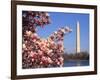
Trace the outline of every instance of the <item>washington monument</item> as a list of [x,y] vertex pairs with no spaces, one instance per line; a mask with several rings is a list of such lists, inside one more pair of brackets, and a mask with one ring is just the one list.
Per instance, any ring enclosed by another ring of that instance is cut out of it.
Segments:
[[77,27],[76,32],[76,53],[80,53],[80,25],[78,20],[77,23],[76,27],[77,25],[76,29]]

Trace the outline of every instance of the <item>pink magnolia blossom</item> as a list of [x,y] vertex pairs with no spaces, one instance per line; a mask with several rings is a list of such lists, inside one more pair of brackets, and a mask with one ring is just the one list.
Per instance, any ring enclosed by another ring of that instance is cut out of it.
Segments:
[[26,35],[29,36],[31,36],[32,32],[30,31],[26,31]]
[[39,56],[43,56],[43,52],[40,50],[38,50],[38,54]]
[[35,58],[35,57],[37,53],[32,51],[31,51],[29,56]]
[[48,63],[52,64],[53,62],[50,57],[47,58],[48,62]]
[[30,35],[32,36],[31,37],[34,41],[34,39],[38,39],[39,38],[37,34],[35,33]]
[[[23,36],[22,51],[23,54],[22,59],[23,59],[22,61],[24,68],[36,68],[51,67],[62,67],[64,62],[63,54],[64,52],[64,42],[63,44],[64,36],[65,34],[70,32],[73,30],[68,27],[64,27],[60,28],[49,36],[47,39],[42,38],[37,34],[36,30],[38,26],[43,27],[45,26],[43,25],[49,24],[51,22],[49,18],[50,15],[48,13],[44,12],[36,12],[30,11],[23,15],[23,16],[25,20],[25,23],[23,19],[24,26],[23,27],[24,31]],[[27,21],[28,20],[30,21]]]

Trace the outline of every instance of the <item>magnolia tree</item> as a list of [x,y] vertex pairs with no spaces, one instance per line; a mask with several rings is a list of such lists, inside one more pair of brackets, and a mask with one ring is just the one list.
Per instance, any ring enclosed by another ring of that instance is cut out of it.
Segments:
[[23,11],[22,21],[23,27],[22,26],[23,32],[23,37],[22,46],[23,44],[22,49],[22,66],[24,69],[27,68],[38,68],[55,67],[62,67],[63,65],[64,57],[63,59],[64,47],[63,42],[64,36],[66,33],[71,32],[71,31],[72,30],[67,27],[63,27],[59,29],[53,33],[46,39],[40,38],[36,32],[37,32],[37,27],[44,27],[44,26],[49,24],[51,23],[49,14],[46,12],[41,12],[27,11]]

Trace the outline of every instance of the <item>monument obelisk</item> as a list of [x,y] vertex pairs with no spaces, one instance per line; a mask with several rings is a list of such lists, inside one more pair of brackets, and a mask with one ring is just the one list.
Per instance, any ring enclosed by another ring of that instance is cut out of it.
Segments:
[[80,53],[80,25],[78,20],[77,22],[77,26],[76,29],[77,27],[76,32],[76,53]]

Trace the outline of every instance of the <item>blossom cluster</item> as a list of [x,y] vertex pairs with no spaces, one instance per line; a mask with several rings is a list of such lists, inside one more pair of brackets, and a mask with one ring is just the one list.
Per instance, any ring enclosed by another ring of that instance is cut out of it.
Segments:
[[[25,68],[36,68],[57,67],[62,67],[63,65],[64,57],[63,59],[64,47],[63,43],[64,35],[67,33],[73,31],[69,28],[67,27],[63,28],[65,27],[59,29],[53,33],[46,39],[39,37],[39,36],[36,32],[36,28],[38,24],[38,26],[42,26],[48,24],[49,24],[50,20],[49,18],[49,14],[45,12],[27,12],[26,14],[26,11],[23,15],[23,34],[22,49],[22,67]],[[33,20],[37,19],[36,18],[39,19],[35,22],[31,20]],[[42,20],[40,24],[38,21],[40,20]],[[38,18],[36,17],[38,16]],[[26,20],[26,24],[25,22]]]

